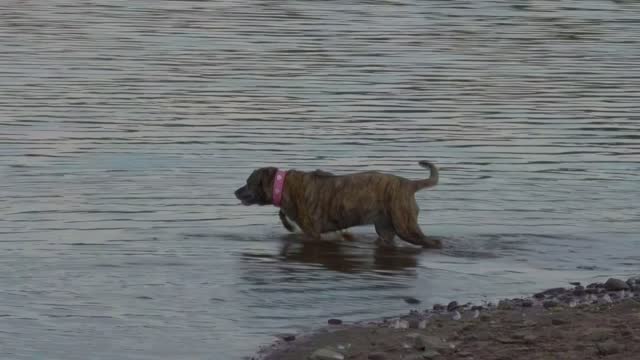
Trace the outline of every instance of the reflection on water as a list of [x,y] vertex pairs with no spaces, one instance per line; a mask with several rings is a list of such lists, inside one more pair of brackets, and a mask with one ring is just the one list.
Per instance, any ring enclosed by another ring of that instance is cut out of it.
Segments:
[[386,271],[390,274],[405,270],[412,270],[416,268],[418,263],[417,258],[423,250],[413,247],[382,248],[374,245],[374,239],[364,239],[360,237],[355,241],[333,240],[313,241],[303,240],[302,235],[298,236],[291,235],[284,238],[278,254],[270,255],[262,253],[256,254],[243,253],[243,256],[252,257],[271,258],[277,261],[320,266],[328,270],[347,273],[352,273],[376,271]]
[[[325,324],[327,318],[338,317],[348,321],[391,315],[410,309],[402,299],[413,295],[426,307],[435,302],[482,300],[496,296],[513,296],[572,281],[590,281],[598,277],[637,272],[640,192],[640,4],[635,1],[578,0],[476,1],[405,0],[395,1],[207,1],[5,0],[0,7],[0,266],[0,359],[102,359],[238,359],[271,340],[271,335]],[[254,168],[266,165],[341,173],[375,169],[413,178],[426,176],[416,161],[433,160],[442,170],[438,187],[418,193],[421,229],[444,242],[443,250],[376,249],[372,227],[355,228],[356,240],[309,243],[285,234],[274,208],[240,207],[232,194]]]

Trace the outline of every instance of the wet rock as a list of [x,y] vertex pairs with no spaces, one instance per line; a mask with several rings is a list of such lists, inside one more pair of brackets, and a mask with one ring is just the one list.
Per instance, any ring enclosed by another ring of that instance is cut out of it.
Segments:
[[544,298],[548,296],[557,296],[566,292],[566,289],[561,287],[557,287],[559,288],[552,288],[536,294],[535,293],[534,297],[540,299]]
[[619,279],[614,278],[610,278],[605,282],[604,286],[606,290],[611,291],[625,290],[629,289],[629,285],[625,282]]
[[408,304],[414,305],[416,304],[420,304],[421,302],[421,301],[413,297],[407,297],[403,300]]
[[297,336],[289,334],[286,334],[281,336],[281,339],[287,342],[290,342],[295,340]]
[[317,350],[313,352],[309,358],[309,360],[343,360],[345,359],[344,355],[341,354],[331,349],[326,348],[322,348]]
[[573,295],[578,296],[583,296],[586,292],[585,293],[585,288],[582,286],[579,285],[575,287],[573,291]]
[[640,285],[640,276],[635,276],[637,277],[631,277],[626,281],[629,286],[632,287],[637,286],[635,285]]
[[604,342],[596,343],[596,346],[598,354],[602,356],[606,356],[616,354],[620,352],[622,347],[619,344],[612,340],[608,340]]
[[597,283],[592,283],[588,285],[587,286],[588,289],[595,288],[600,288],[604,287],[604,284],[603,283],[599,283],[595,282]]
[[512,310],[514,307],[511,301],[507,300],[500,300],[497,307],[498,310]]
[[329,325],[340,325],[344,322],[342,320],[338,319],[329,319],[328,322]]
[[376,353],[372,353],[368,354],[367,359],[370,360],[386,360],[387,358],[387,357],[384,353],[378,352],[374,352]]
[[458,301],[451,301],[447,306],[447,311],[451,312],[452,311],[456,310],[459,306],[457,302]]
[[434,304],[433,306],[433,310],[436,311],[441,311],[445,310],[445,306],[441,304]]
[[573,286],[581,286],[581,283],[579,282],[570,282],[569,284]]
[[480,311],[484,309],[483,306],[472,306],[471,309],[473,311]]
[[521,304],[522,307],[532,307],[533,305],[533,301],[529,299],[524,299]]
[[594,288],[589,288],[585,289],[585,293],[588,294],[598,294],[600,292],[601,288],[597,288],[593,287]]
[[553,300],[546,300],[545,302],[544,300],[543,307],[546,309],[554,308],[554,307],[558,306],[558,302]]

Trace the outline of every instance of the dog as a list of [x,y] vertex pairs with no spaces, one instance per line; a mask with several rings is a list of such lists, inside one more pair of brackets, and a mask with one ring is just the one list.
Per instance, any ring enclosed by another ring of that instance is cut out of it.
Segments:
[[279,217],[284,227],[291,232],[295,230],[289,219],[293,221],[307,237],[315,240],[325,233],[340,231],[356,226],[373,224],[378,235],[378,244],[392,246],[396,235],[406,242],[426,248],[442,248],[441,240],[426,237],[420,229],[417,219],[419,208],[415,199],[415,192],[438,185],[439,173],[437,167],[429,161],[420,161],[419,165],[430,170],[430,178],[419,180],[411,180],[399,176],[373,171],[362,172],[345,175],[338,175],[320,170],[308,172],[292,170],[286,172],[275,167],[265,167],[254,170],[246,180],[246,184],[235,191],[235,196],[244,206],[257,205],[274,205],[280,208]]

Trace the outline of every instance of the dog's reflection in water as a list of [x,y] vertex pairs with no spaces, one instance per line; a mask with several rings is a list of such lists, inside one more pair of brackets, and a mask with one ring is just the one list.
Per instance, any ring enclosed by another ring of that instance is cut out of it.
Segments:
[[287,262],[294,262],[320,265],[330,270],[347,273],[354,273],[378,270],[389,271],[402,271],[417,267],[417,256],[423,250],[419,248],[398,247],[392,248],[375,246],[370,239],[358,241],[357,237],[351,237],[350,241],[336,239],[316,240],[304,240],[292,234],[283,238],[279,254],[282,261]]

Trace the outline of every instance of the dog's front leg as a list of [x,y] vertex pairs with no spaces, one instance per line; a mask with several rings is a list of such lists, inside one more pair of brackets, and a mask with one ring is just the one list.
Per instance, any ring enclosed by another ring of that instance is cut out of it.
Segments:
[[284,227],[290,232],[294,232],[295,228],[294,227],[289,221],[286,216],[283,210],[280,210],[279,213],[279,217]]
[[315,223],[308,215],[304,215],[301,220],[298,224],[303,233],[310,239],[315,241],[321,239],[321,233],[315,224]]

